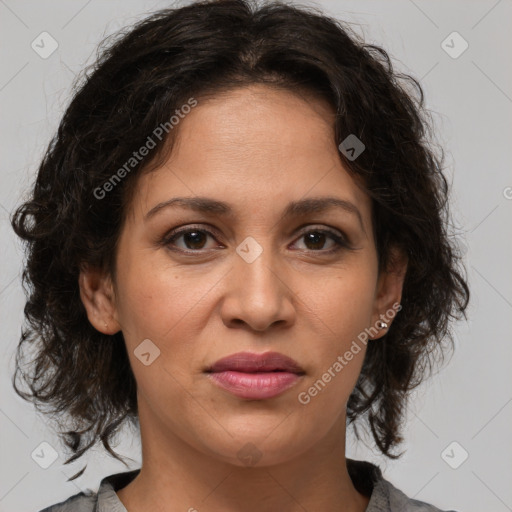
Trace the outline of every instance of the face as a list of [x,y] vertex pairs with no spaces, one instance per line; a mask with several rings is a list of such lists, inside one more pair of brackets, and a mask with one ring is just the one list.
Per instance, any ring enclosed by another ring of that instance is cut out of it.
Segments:
[[[116,281],[108,293],[108,280],[92,287],[93,273],[81,275],[82,296],[92,323],[102,332],[123,332],[137,385],[141,426],[194,447],[197,451],[231,463],[243,466],[243,451],[254,445],[262,455],[261,464],[281,463],[321,443],[330,433],[345,436],[345,407],[359,375],[367,345],[361,342],[349,361],[345,356],[359,335],[400,299],[401,281],[389,274],[379,274],[371,221],[371,200],[343,167],[333,136],[333,113],[325,103],[261,86],[251,86],[201,101],[180,123],[179,136],[169,158],[161,168],[141,176],[118,244]],[[294,360],[298,367],[295,371],[273,371],[267,365],[284,366],[282,358],[266,358],[267,368],[245,355],[217,372],[209,372],[218,360],[241,352],[259,355],[275,352]],[[251,373],[245,366],[260,364],[260,374]]]

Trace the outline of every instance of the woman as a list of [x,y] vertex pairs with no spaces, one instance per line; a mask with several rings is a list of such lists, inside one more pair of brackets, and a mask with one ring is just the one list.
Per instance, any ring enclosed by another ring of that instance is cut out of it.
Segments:
[[[449,320],[463,316],[470,296],[456,249],[447,237],[447,187],[439,159],[429,146],[421,86],[413,78],[397,76],[384,49],[365,44],[340,23],[314,11],[273,2],[260,6],[241,0],[221,0],[161,11],[141,22],[107,48],[80,85],[41,164],[31,199],[19,207],[12,220],[16,233],[28,243],[25,280],[31,287],[25,310],[28,321],[18,348],[14,389],[51,415],[66,413],[58,425],[75,461],[98,440],[117,458],[109,443],[125,421],[141,428],[142,468],[104,478],[97,493],[79,493],[45,511],[142,510],[177,511],[384,511],[441,509],[409,498],[385,479],[377,465],[345,458],[346,425],[367,424],[382,455],[396,459],[407,396],[426,376],[425,369],[450,340]],[[30,392],[17,387],[26,343],[36,343],[37,353],[30,372],[21,372]]]

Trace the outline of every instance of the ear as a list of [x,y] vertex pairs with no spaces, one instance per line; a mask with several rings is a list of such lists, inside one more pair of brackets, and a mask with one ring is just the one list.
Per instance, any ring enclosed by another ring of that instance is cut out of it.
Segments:
[[117,319],[117,314],[114,289],[111,277],[104,272],[97,268],[86,266],[80,271],[79,280],[80,296],[86,310],[89,321],[97,330],[105,334],[113,335],[122,329]]
[[[401,308],[400,303],[402,295],[403,283],[407,269],[408,259],[405,253],[401,250],[397,248],[392,248],[389,261],[387,268],[381,270],[377,283],[373,314],[372,315],[372,334],[377,331],[377,334],[371,336],[370,339],[378,339],[385,335],[388,331],[394,318]],[[378,321],[384,322],[388,326],[386,327],[382,324]]]

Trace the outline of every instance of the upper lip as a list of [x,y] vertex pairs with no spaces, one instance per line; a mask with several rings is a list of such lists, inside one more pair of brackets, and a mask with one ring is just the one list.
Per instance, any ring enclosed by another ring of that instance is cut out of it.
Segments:
[[226,371],[234,371],[250,373],[260,372],[281,371],[285,371],[298,374],[304,374],[305,372],[296,361],[289,357],[276,352],[266,352],[261,354],[248,352],[239,352],[223,358],[216,362],[205,371],[211,373]]

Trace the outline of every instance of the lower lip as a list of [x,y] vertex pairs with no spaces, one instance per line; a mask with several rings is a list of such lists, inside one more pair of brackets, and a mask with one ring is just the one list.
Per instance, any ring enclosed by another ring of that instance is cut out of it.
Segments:
[[233,371],[222,371],[208,374],[215,384],[224,389],[241,398],[257,400],[272,398],[282,393],[294,385],[300,380],[301,376],[297,374],[288,372],[270,372],[248,373]]

